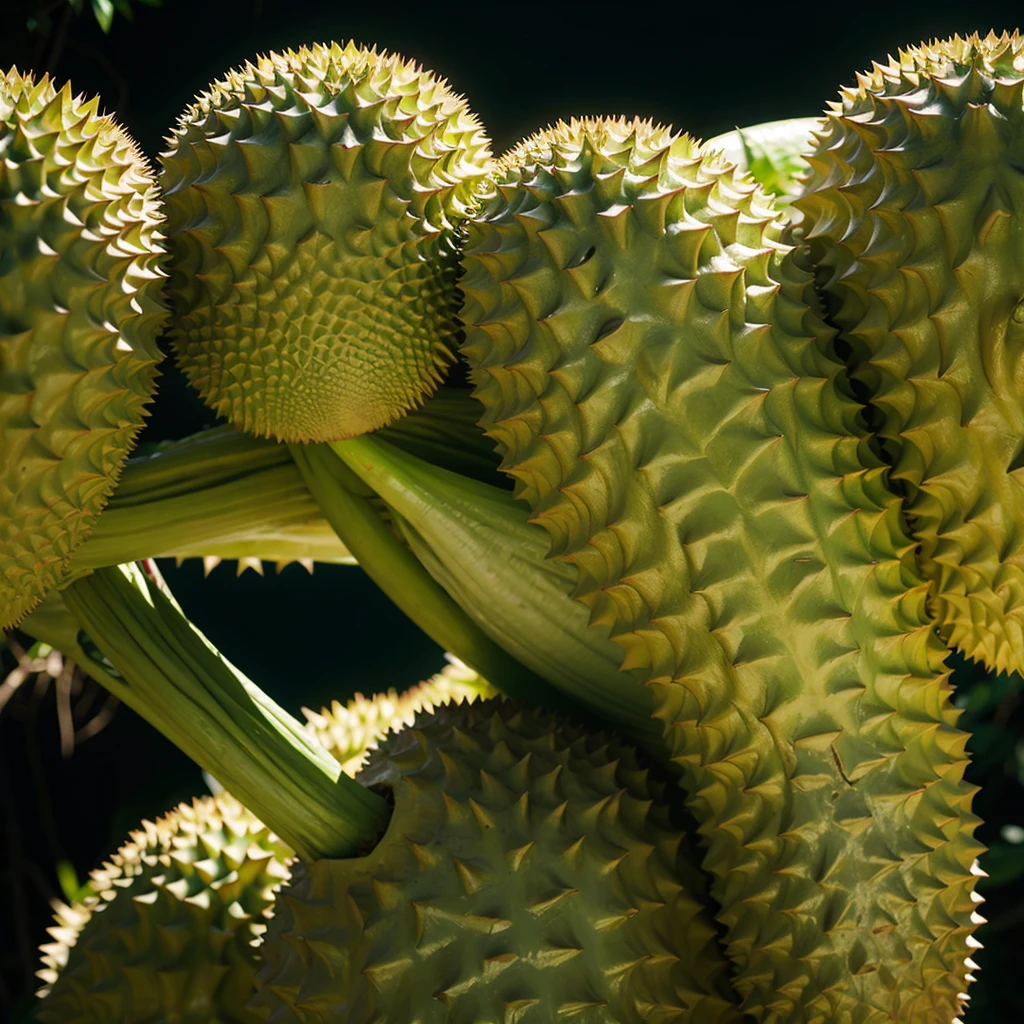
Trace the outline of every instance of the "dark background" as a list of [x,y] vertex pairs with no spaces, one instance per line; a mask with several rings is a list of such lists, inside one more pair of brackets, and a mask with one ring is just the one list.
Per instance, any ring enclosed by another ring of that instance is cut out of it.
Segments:
[[[655,117],[705,139],[738,125],[818,113],[857,72],[905,44],[958,32],[1014,27],[1024,16],[1019,4],[942,4],[849,3],[829,5],[645,4],[402,3],[326,4],[312,0],[168,0],[162,8],[134,5],[131,23],[118,13],[104,34],[88,7],[79,15],[63,1],[0,2],[0,65],[51,71],[113,109],[151,157],[159,151],[162,136],[197,90],[255,53],[316,41],[356,39],[417,58],[467,96],[501,151],[542,125],[573,114],[636,114]],[[56,865],[65,861],[80,879],[121,841],[130,826],[204,790],[200,773],[155,732],[122,707],[104,730],[61,757],[53,689],[26,689],[0,716],[0,1018],[24,1019],[48,916],[47,900],[60,894]],[[163,567],[185,610],[222,650],[292,712],[361,690],[408,686],[441,666],[441,652],[397,613],[356,568],[318,568],[312,579],[297,565],[263,578],[223,565],[204,580],[199,562]],[[991,677],[959,663],[955,675],[966,726],[974,730],[972,779],[984,787],[975,807],[988,822],[980,834],[994,849],[986,858],[989,925],[982,928],[981,974],[965,1024],[1024,1020],[1018,960],[1024,939],[1024,710],[1019,707],[1020,678]],[[168,365],[145,440],[181,437],[212,420]]]

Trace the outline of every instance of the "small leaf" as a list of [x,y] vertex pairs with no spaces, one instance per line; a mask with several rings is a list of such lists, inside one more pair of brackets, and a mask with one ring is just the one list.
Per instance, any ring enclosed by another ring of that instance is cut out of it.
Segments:
[[115,11],[113,0],[91,0],[91,4],[94,15],[100,27],[104,33],[109,33],[112,24]]
[[89,894],[91,888],[89,884],[82,885],[79,881],[74,867],[70,861],[62,860],[55,865],[55,872],[62,892],[67,903],[71,904]]

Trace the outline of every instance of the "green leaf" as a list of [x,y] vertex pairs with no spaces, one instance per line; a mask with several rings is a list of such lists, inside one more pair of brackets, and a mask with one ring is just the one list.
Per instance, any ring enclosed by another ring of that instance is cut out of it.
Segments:
[[73,864],[67,860],[60,860],[55,867],[55,871],[60,888],[66,902],[70,904],[83,899],[92,893],[92,886],[87,882],[83,885],[79,880]]
[[808,167],[804,156],[812,147],[812,132],[822,124],[819,118],[794,118],[734,130],[714,138],[703,144],[703,151],[719,150],[729,159],[745,170],[768,191],[778,198],[782,208],[798,189],[798,178]]
[[100,27],[104,33],[109,33],[112,24],[115,11],[114,3],[110,0],[91,0],[91,4],[94,15]]

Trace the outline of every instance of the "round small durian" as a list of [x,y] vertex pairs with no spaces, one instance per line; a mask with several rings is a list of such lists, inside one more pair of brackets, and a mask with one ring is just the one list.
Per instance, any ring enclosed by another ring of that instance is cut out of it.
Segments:
[[358,778],[365,784],[390,790],[395,805],[388,828],[374,849],[361,858],[298,863],[292,884],[280,891],[264,943],[255,1006],[267,1010],[272,1024],[370,1024],[466,1024],[483,1021],[554,1024],[568,1017],[583,1024],[627,1024],[688,1019],[724,1023],[742,1019],[729,994],[726,963],[716,946],[714,927],[679,867],[681,840],[658,785],[618,739],[588,734],[548,713],[498,700],[442,706],[382,743]]
[[208,404],[242,430],[291,442],[341,440],[383,427],[419,405],[437,386],[453,354],[458,332],[457,229],[490,165],[489,144],[475,116],[445,82],[400,56],[334,43],[269,54],[214,83],[183,114],[162,159],[171,252],[175,343],[181,367]]
[[352,776],[356,775],[369,752],[390,732],[395,732],[413,723],[417,714],[440,705],[493,697],[498,692],[474,671],[456,659],[452,658],[441,672],[399,694],[394,688],[367,698],[358,692],[346,705],[334,700],[330,708],[322,708],[320,712],[303,709],[311,734],[341,765],[343,771]]
[[143,422],[161,356],[155,340],[164,316],[160,303],[162,239],[156,183],[133,139],[111,118],[97,114],[98,100],[73,96],[68,85],[58,91],[48,77],[36,79],[13,68],[0,74],[0,628],[15,625],[59,581],[72,554],[89,534],[112,489]]
[[43,1024],[147,1024],[255,1024],[261,1016],[245,1006],[253,992],[257,954],[253,943],[264,933],[275,890],[289,877],[290,849],[229,794],[223,793],[184,804],[154,822],[146,821],[110,861],[91,875],[93,896],[72,906],[56,905],[56,927],[49,929],[54,942],[42,947],[45,968],[38,973],[44,984],[35,1017]]

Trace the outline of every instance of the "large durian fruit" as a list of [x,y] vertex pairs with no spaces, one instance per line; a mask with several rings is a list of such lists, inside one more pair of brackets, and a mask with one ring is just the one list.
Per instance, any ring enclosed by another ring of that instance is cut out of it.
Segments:
[[335,757],[349,776],[356,775],[370,751],[390,732],[396,732],[413,723],[418,713],[440,705],[495,697],[498,692],[477,673],[456,659],[451,658],[444,668],[430,678],[400,693],[394,688],[367,698],[358,692],[346,705],[337,701],[317,712],[303,708],[311,735]]
[[926,591],[883,463],[861,439],[856,422],[860,407],[839,386],[844,368],[827,354],[831,333],[817,314],[811,276],[796,266],[771,200],[724,158],[648,122],[590,119],[559,124],[520,145],[500,161],[494,189],[469,227],[465,261],[466,356],[505,468],[551,539],[551,556],[577,567],[577,595],[650,685],[707,851],[704,857],[743,1008],[763,1024],[953,1020],[968,983],[976,854],[963,735],[955,728],[942,645],[925,610]]
[[849,364],[854,391],[866,406],[863,433],[876,433],[902,494],[941,632],[950,644],[999,671],[1024,671],[1024,376],[1020,357],[1024,327],[1024,40],[1018,34],[948,39],[907,49],[863,75],[833,103],[809,160],[812,170],[796,205],[832,320],[840,332],[837,349]]
[[[43,947],[42,1002],[36,1016],[44,1024],[171,1024],[249,1024],[261,1018],[245,1005],[252,996],[260,941],[277,887],[290,877],[291,851],[235,799],[223,791],[216,796],[198,799],[140,827],[110,861],[91,875],[92,896],[71,905],[55,904],[56,920],[49,932],[54,941]],[[443,704],[491,697],[495,691],[473,671],[453,659],[442,671],[399,695],[394,689],[368,699],[359,694],[345,705],[336,702],[317,716],[307,711],[311,732],[352,776],[372,746],[387,734],[411,724],[417,712]]]
[[660,786],[616,738],[590,735],[541,711],[495,700],[441,707],[381,744],[360,776],[362,782],[391,791],[394,807],[388,829],[365,857],[297,865],[292,883],[280,892],[264,944],[257,1001],[274,1023],[363,1024],[474,1024],[482,1021],[551,1024],[569,1019],[586,1024],[657,1024],[670,1021],[738,1022],[741,1016],[730,1001],[726,962],[717,949],[713,927],[696,896],[701,883],[683,868],[680,833],[671,820]]
[[136,145],[115,121],[98,113],[98,100],[73,96],[68,85],[57,91],[48,76],[38,79],[13,69],[0,74],[0,628],[16,624],[60,579],[72,554],[88,535],[114,484],[143,421],[161,355],[154,341],[164,316],[160,304],[162,236],[155,181]]
[[54,942],[43,947],[45,968],[38,974],[45,983],[36,1017],[43,1024],[255,1024],[261,1018],[246,1006],[253,992],[257,953],[253,943],[264,933],[275,890],[289,877],[290,849],[229,794],[223,793],[184,804],[132,833],[128,842],[101,868],[92,873],[90,883],[95,895],[74,905],[57,907],[57,926],[49,930]]
[[456,229],[489,162],[488,143],[476,118],[442,80],[401,57],[336,43],[269,54],[211,85],[182,116],[162,160],[173,267],[171,276],[176,346],[182,368],[210,406],[244,431],[292,442],[338,440],[382,427],[420,404],[435,388],[452,356],[458,328]]

